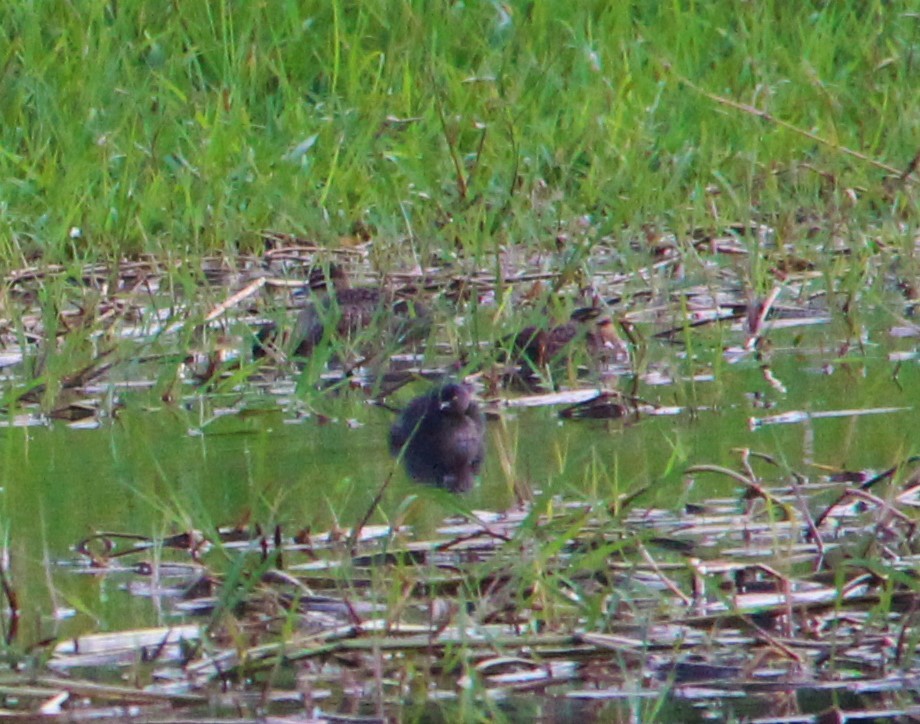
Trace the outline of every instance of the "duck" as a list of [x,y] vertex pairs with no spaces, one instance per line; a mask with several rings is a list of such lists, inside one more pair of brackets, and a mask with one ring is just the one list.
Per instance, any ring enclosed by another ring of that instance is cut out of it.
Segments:
[[[345,271],[339,264],[328,264],[328,272],[317,266],[309,274],[307,285],[313,296],[299,313],[283,346],[295,356],[309,357],[324,338],[332,336],[345,340],[352,340],[377,320],[381,323],[385,337],[398,342],[417,342],[427,337],[431,326],[430,314],[426,306],[416,299],[400,297],[398,293],[379,287],[351,287]],[[269,325],[259,332],[254,354],[258,357],[264,356],[270,344],[278,345],[278,332],[275,325]]]
[[619,335],[611,318],[596,306],[575,309],[567,322],[547,329],[528,325],[513,337],[512,346],[515,360],[521,365],[522,373],[526,374],[555,363],[576,353],[578,341],[583,341],[588,356],[599,361],[617,363],[628,362],[630,358],[629,347]]
[[392,456],[402,459],[409,477],[416,481],[435,485],[456,493],[465,493],[472,489],[485,457],[485,419],[478,405],[474,400],[471,387],[466,384],[450,382],[434,388],[425,394],[414,398],[403,410],[389,431],[389,446]]

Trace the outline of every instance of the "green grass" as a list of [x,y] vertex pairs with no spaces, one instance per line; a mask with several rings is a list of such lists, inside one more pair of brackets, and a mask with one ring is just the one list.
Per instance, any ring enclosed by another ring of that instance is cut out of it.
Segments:
[[[757,217],[790,222],[803,210],[861,221],[918,220],[916,200],[908,193],[886,190],[884,169],[839,150],[843,146],[901,170],[915,154],[920,120],[916,48],[919,19],[904,2],[779,3],[775,2],[504,4],[493,3],[323,2],[133,4],[97,2],[6,3],[0,14],[0,261],[12,267],[41,254],[46,260],[111,258],[143,252],[195,255],[256,245],[260,228],[277,228],[335,246],[360,223],[375,229],[377,259],[388,265],[453,256],[457,250],[484,262],[500,243],[549,244],[559,225],[588,214],[598,235],[648,223],[675,229]],[[768,120],[720,103],[706,93],[759,108],[773,116]],[[778,120],[816,135],[823,143],[783,126]]]

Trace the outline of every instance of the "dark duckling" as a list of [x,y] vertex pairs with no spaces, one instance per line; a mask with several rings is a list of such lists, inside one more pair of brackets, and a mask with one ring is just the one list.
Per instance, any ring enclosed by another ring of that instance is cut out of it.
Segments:
[[585,307],[574,310],[568,322],[548,329],[541,329],[535,326],[527,327],[516,335],[512,345],[516,358],[527,371],[553,364],[559,360],[576,352],[575,342],[583,339],[588,357],[607,362],[629,362],[629,348],[617,333],[613,321],[597,307]]
[[402,412],[390,431],[389,440],[391,455],[402,456],[409,476],[418,481],[442,486],[453,492],[466,492],[472,489],[475,477],[479,472],[484,456],[484,418],[477,404],[473,401],[471,388],[465,384],[448,383],[412,400]]

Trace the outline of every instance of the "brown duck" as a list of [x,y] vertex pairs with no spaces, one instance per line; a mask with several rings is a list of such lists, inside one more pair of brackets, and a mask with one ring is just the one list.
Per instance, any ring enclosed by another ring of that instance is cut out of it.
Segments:
[[568,322],[548,329],[531,326],[525,328],[515,336],[512,345],[515,358],[522,366],[524,373],[548,366],[576,353],[579,343],[583,341],[586,352],[591,358],[606,362],[629,362],[629,348],[616,331],[613,321],[597,307],[585,307],[574,310]]
[[449,383],[434,389],[426,394],[413,399],[402,412],[390,431],[389,438],[390,451],[395,456],[401,455],[409,476],[416,480],[444,487],[453,492],[466,492],[473,488],[475,476],[479,473],[484,456],[484,418],[477,404],[473,401],[471,388],[464,384]]
[[[307,284],[313,295],[298,315],[284,346],[296,356],[309,356],[324,338],[331,335],[346,340],[352,339],[376,321],[380,321],[383,337],[398,342],[417,342],[428,336],[431,323],[429,312],[420,301],[400,297],[397,293],[378,287],[351,287],[344,269],[336,264],[329,264],[328,273],[319,268],[312,269]],[[255,356],[264,356],[266,346],[278,337],[273,325],[260,332]]]

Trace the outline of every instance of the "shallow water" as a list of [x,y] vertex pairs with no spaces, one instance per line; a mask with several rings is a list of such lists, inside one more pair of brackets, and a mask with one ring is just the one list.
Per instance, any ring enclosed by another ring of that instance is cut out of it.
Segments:
[[[123,594],[118,575],[86,574],[73,548],[78,541],[100,530],[160,538],[192,527],[229,525],[248,517],[268,528],[280,523],[287,534],[306,528],[316,531],[351,526],[361,519],[394,466],[385,442],[392,412],[370,404],[360,390],[320,397],[312,413],[258,401],[234,412],[219,399],[193,398],[184,407],[155,404],[146,393],[127,393],[118,416],[95,429],[72,429],[63,424],[5,429],[0,435],[5,481],[0,501],[17,589],[31,614],[23,620],[23,634],[36,638],[85,630],[129,628],[162,623],[165,615],[152,601]],[[709,464],[738,467],[740,447],[766,454],[806,476],[818,476],[820,466],[853,470],[887,468],[916,450],[913,418],[920,382],[916,362],[890,362],[887,351],[877,347],[846,362],[831,362],[834,356],[792,347],[773,351],[771,372],[785,391],[768,382],[753,356],[730,365],[720,358],[694,366],[695,381],[639,385],[639,398],[668,407],[667,414],[642,414],[618,420],[561,420],[557,407],[508,407],[500,400],[489,406],[487,462],[475,491],[458,499],[410,481],[398,469],[372,522],[403,521],[423,536],[458,507],[501,511],[515,502],[515,488],[572,499],[601,497],[611,500],[645,487],[640,504],[669,509],[739,492],[735,481],[715,474],[683,475],[688,465]],[[904,410],[766,424],[789,412],[820,413],[892,407]],[[428,388],[424,381],[399,392],[394,402]],[[781,477],[781,470],[759,465],[761,473]]]
[[[489,385],[489,355],[480,375],[470,374],[488,415],[488,453],[481,478],[472,493],[458,497],[408,480],[387,453],[387,434],[394,413],[370,401],[380,384],[361,371],[347,383],[317,387],[321,364],[249,373],[245,338],[235,346],[244,368],[232,361],[210,382],[177,379],[186,346],[200,342],[206,354],[219,344],[206,335],[164,322],[161,311],[125,330],[116,368],[67,393],[90,401],[103,411],[77,423],[47,422],[48,398],[21,405],[0,431],[3,476],[0,522],[10,561],[9,573],[22,615],[16,643],[205,620],[206,616],[182,615],[176,593],[189,579],[149,576],[141,562],[175,561],[188,566],[193,557],[161,542],[196,529],[213,542],[221,525],[259,531],[268,541],[279,525],[293,572],[348,599],[354,591],[337,589],[335,575],[310,571],[311,555],[290,542],[298,532],[346,534],[372,510],[366,525],[404,526],[395,546],[467,535],[463,522],[436,531],[447,516],[474,511],[506,511],[519,522],[528,510],[566,512],[566,505],[630,499],[630,520],[625,529],[607,517],[603,531],[610,556],[599,565],[617,581],[607,600],[595,590],[581,601],[588,605],[637,607],[625,618],[642,626],[641,608],[663,590],[648,572],[623,580],[618,540],[637,534],[649,513],[651,536],[694,527],[692,502],[727,516],[690,535],[692,553],[728,559],[730,566],[765,558],[791,576],[803,575],[803,595],[827,582],[813,573],[814,558],[798,524],[770,529],[770,513],[731,518],[745,508],[745,485],[718,469],[687,471],[694,466],[717,466],[745,475],[745,450],[753,473],[766,488],[787,488],[798,474],[812,516],[828,506],[845,484],[829,485],[832,472],[886,470],[916,453],[913,418],[920,382],[911,312],[900,297],[878,294],[856,321],[822,310],[807,291],[815,276],[807,278],[763,331],[758,353],[744,349],[751,331],[737,317],[738,299],[713,305],[704,286],[658,301],[612,306],[640,330],[633,364],[558,370],[561,397]],[[407,353],[392,363],[448,368],[462,349],[489,349],[510,330],[493,325],[494,300],[485,295],[465,317],[446,301],[437,338],[420,360]],[[610,679],[611,700],[581,705],[510,696],[505,710],[511,718],[530,709],[622,715],[650,697],[659,704],[664,683],[633,684],[629,678],[639,669],[657,676],[653,665],[624,665],[626,679]],[[559,412],[601,390],[623,392],[627,414],[606,419],[565,419]],[[401,565],[361,568],[347,586],[372,584],[363,605],[386,590]],[[229,574],[244,549],[213,545],[202,553],[209,572]],[[432,680],[457,701],[435,708],[446,715],[467,705],[455,671]],[[580,610],[579,624],[617,630],[615,610]],[[560,695],[592,698],[591,680],[574,678],[555,686]],[[396,407],[428,389],[431,382],[415,381],[384,399]],[[706,650],[717,665],[754,646],[729,642]],[[665,548],[661,560],[685,577],[689,559]],[[681,692],[663,704],[687,712],[697,691]],[[728,695],[711,694],[707,711],[734,712]],[[732,319],[666,334],[683,324],[734,314]],[[565,566],[582,541],[577,534],[553,565]],[[767,526],[752,546],[742,533],[750,521]],[[11,353],[11,384],[29,384]],[[707,605],[720,606],[719,581],[711,580]],[[106,565],[91,567],[91,555],[76,548],[81,541]],[[229,326],[247,333],[252,320],[240,317]],[[536,626],[541,609],[524,606],[523,613]],[[328,561],[351,558],[340,544]],[[96,339],[88,335],[83,345],[98,355]],[[684,617],[693,616],[686,599],[677,604]],[[786,551],[797,551],[796,561],[780,560]],[[462,554],[444,565],[464,566]],[[551,558],[562,543],[550,538]],[[469,592],[450,593],[461,603]],[[474,554],[489,558],[488,545]]]

